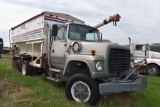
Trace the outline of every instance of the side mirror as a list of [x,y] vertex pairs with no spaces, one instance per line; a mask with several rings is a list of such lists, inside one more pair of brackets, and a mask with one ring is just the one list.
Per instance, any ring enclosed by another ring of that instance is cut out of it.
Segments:
[[99,33],[101,42],[102,42],[102,33]]
[[146,46],[142,46],[142,51],[146,51]]
[[58,25],[54,24],[52,26],[52,36],[57,36],[58,30]]

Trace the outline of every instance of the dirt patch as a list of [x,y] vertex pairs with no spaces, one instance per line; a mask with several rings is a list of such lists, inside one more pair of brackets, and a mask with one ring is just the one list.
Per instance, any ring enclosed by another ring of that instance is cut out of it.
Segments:
[[14,82],[10,83],[8,80],[4,79],[0,79],[0,98],[8,98],[15,99],[19,96],[29,91],[27,90],[29,89],[25,88],[21,87],[18,83],[19,82]]
[[104,99],[107,99],[112,101],[118,105],[133,105],[138,99],[139,93],[138,92],[135,92],[131,93],[121,93],[116,95],[104,96]]
[[15,87],[14,88],[9,95],[9,96],[11,99],[15,99],[24,94],[28,92],[28,89],[21,87],[18,85]]
[[19,101],[16,101],[13,103],[17,105],[22,104],[26,104],[27,105],[31,103],[31,100],[17,100]]
[[[19,101],[19,96],[20,96],[28,92],[29,90],[26,88],[21,87],[18,83],[19,82],[13,82],[13,81],[11,82],[6,79],[0,79],[0,105],[3,107],[8,107],[14,104],[14,105],[17,104],[22,103],[20,104],[24,103],[25,104],[29,102],[30,101],[20,100]],[[4,101],[6,102],[3,102]],[[4,103],[1,103],[2,102]]]
[[8,89],[9,85],[8,81],[4,79],[0,79],[0,99],[4,98],[8,98],[9,96],[8,97],[8,92],[5,90]]

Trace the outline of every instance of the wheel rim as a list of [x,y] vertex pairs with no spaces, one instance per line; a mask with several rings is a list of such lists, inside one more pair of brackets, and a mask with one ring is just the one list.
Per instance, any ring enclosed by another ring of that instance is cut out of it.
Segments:
[[25,75],[26,75],[26,65],[24,63],[22,66],[22,74]]
[[87,102],[89,99],[91,95],[91,91],[90,88],[85,82],[81,81],[78,81],[76,82],[72,85],[71,90],[72,97],[73,97],[75,101],[80,102]]
[[157,71],[156,68],[152,67],[148,70],[149,74],[153,74],[151,75],[156,74]]

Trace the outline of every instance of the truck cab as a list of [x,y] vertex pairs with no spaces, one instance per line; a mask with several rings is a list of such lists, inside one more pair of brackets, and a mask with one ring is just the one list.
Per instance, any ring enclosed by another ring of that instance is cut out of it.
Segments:
[[135,58],[138,60],[149,57],[149,54],[150,48],[148,44],[139,44],[135,45]]
[[160,53],[156,52],[150,50],[150,46],[147,44],[136,44],[132,43],[130,49],[131,49],[131,53],[132,53],[135,59],[135,63],[139,62],[145,59],[146,59],[148,66],[148,70],[147,70],[144,72],[150,75],[158,75],[160,71],[160,59],[159,61],[160,57]]
[[[123,46],[108,42],[102,42],[102,36],[98,29],[95,28],[90,26],[80,24],[70,23],[62,26],[54,25],[51,27],[54,28],[52,32],[52,38],[50,55],[50,65],[52,69],[54,68],[58,69],[62,71],[61,77],[69,76],[70,77],[78,72],[84,72],[88,74],[93,78],[95,79],[99,79],[106,78],[106,76],[112,76],[119,77],[119,73],[123,74],[125,71],[129,69],[130,62],[130,58],[129,53],[130,53],[129,48],[123,47]],[[51,78],[55,77],[54,72],[49,72],[54,74]],[[60,79],[63,80],[63,78]]]

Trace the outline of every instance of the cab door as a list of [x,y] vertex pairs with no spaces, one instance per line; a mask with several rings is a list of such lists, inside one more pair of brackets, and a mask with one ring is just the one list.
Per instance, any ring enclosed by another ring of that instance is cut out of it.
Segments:
[[65,55],[66,45],[65,46],[66,42],[67,27],[65,26],[61,27],[58,29],[58,31],[57,36],[55,37],[52,43],[51,50],[51,54],[50,52],[51,57],[50,62],[51,60],[51,66],[56,68],[63,69],[65,64],[66,59]]
[[135,49],[136,47],[135,52],[135,59],[139,61],[143,60],[144,59],[148,58],[148,52],[145,45],[136,45]]

